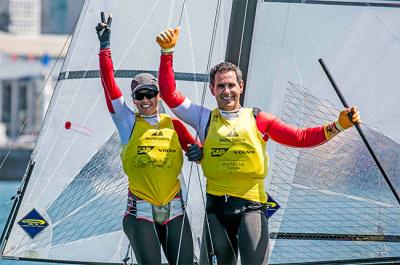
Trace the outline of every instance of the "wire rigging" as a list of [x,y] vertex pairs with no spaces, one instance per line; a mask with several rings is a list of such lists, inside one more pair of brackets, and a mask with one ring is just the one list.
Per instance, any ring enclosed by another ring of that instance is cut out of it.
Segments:
[[240,63],[242,50],[243,44],[244,31],[245,29],[247,18],[248,2],[247,0],[246,2],[245,10],[244,12],[245,16],[244,16],[242,29],[240,43],[238,59],[237,65],[240,67]]
[[[184,228],[186,217],[187,202],[188,200],[189,190],[191,182],[191,177],[193,164],[192,162],[190,167],[189,174],[189,180],[187,186],[187,190],[186,197],[184,200],[184,210],[183,217],[180,234],[179,241],[177,257],[176,264],[180,263],[179,262],[180,255]],[[186,0],[183,0],[183,4],[182,5],[180,14],[179,19],[178,25],[180,28],[181,24]]]
[[4,208],[14,200],[16,196],[13,196],[8,200],[1,206],[0,205],[0,210],[2,210]]
[[[210,70],[211,64],[215,43],[216,34],[217,30],[221,7],[221,0],[218,0],[213,24],[213,28],[210,45],[206,69],[207,74]],[[211,232],[209,228],[209,223],[207,213],[205,210],[205,220],[211,245],[211,254],[214,255],[212,259],[216,261],[216,259],[213,242],[212,241]],[[203,189],[201,183],[199,167],[196,163],[196,165],[199,183],[201,191],[201,195],[204,209],[205,209],[205,204],[206,206]],[[183,229],[186,215],[186,211],[184,211],[184,217],[181,229],[181,233],[179,243],[177,263],[178,264],[182,238],[183,234]],[[205,99],[207,84],[207,82],[204,82],[202,91],[201,102],[201,107],[203,107]],[[189,173],[189,180],[187,189],[188,191],[185,200],[187,203],[193,168],[193,162],[192,162]],[[180,26],[182,18],[184,8],[186,0],[184,0],[181,11],[179,22],[179,26]],[[199,128],[195,128],[196,133],[195,140],[199,139]],[[203,111],[201,111],[199,117],[199,125],[202,119]]]

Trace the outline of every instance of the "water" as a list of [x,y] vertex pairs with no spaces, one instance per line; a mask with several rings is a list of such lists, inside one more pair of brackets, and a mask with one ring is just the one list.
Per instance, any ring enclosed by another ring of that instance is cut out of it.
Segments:
[[[20,184],[18,181],[0,181],[0,231],[3,231],[5,225],[13,204],[13,201],[10,201],[10,199],[16,192]],[[8,260],[0,259],[0,265],[33,265],[44,264],[42,263],[36,262],[20,261]]]

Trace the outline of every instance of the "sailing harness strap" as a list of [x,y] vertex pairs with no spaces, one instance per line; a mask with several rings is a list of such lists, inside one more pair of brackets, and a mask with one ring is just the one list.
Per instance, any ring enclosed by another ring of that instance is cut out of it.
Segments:
[[160,225],[164,225],[175,218],[184,214],[184,205],[180,191],[168,204],[158,206],[153,204],[134,195],[133,193],[129,192],[128,195],[128,200],[127,209],[124,215],[132,215],[139,219],[148,221],[153,222]]

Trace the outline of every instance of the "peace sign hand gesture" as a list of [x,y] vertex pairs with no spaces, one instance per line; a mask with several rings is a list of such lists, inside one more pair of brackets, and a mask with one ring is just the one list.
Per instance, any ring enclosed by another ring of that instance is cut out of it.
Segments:
[[107,23],[106,21],[104,12],[102,10],[101,15],[101,23],[98,23],[97,27],[96,25],[96,30],[100,44],[100,48],[109,48],[110,46],[111,28],[112,18],[112,14],[110,13],[107,19]]

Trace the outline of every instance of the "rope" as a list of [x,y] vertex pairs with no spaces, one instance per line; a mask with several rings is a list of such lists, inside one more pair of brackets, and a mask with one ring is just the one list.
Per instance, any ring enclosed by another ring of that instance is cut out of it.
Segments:
[[128,261],[132,258],[128,255],[130,255],[131,245],[129,242],[127,249],[124,259],[122,259],[123,264],[126,265],[128,264]]
[[187,0],[184,0],[182,6],[179,20],[178,25],[179,26],[181,26],[181,23],[184,9],[186,1]]
[[[178,251],[177,255],[176,264],[179,264],[179,261],[181,249],[181,245],[183,236],[183,232],[185,223],[186,215],[186,209],[189,191],[190,186],[191,182],[191,175],[193,162],[190,167],[189,174],[189,179],[187,187],[187,192],[186,197],[183,203],[184,203],[184,210],[183,217],[180,234],[179,240]],[[183,3],[181,9],[178,25],[180,27],[181,25],[183,14],[184,9],[186,1],[187,0],[183,0]]]
[[[210,71],[211,61],[214,49],[215,41],[221,6],[221,0],[218,0],[213,24],[213,28],[212,35],[208,57],[206,71],[207,74]],[[205,210],[205,221],[207,226],[207,230],[210,241],[211,249],[211,254],[214,255],[215,252],[211,234],[209,222],[207,213]],[[184,212],[184,216],[182,224],[178,250],[178,255],[176,264],[178,264],[181,247],[181,245],[186,214],[186,209]],[[204,209],[206,208],[206,204],[203,189],[201,183],[200,177],[200,173],[198,165],[196,163],[198,178],[200,186],[203,205]],[[203,108],[205,99],[207,84],[208,83],[204,82],[202,91],[201,104]],[[192,175],[193,163],[192,161],[189,173],[188,191],[186,197],[185,202],[187,201],[188,197],[191,180]],[[183,10],[186,0],[185,0],[182,6],[181,15],[179,21],[179,27],[182,19]],[[195,139],[199,139],[199,134],[198,129],[200,128],[195,128],[196,134]],[[199,125],[203,117],[202,116],[203,112],[201,110],[199,117]],[[213,256],[213,264],[216,262],[216,256]]]
[[245,28],[247,17],[248,1],[248,0],[246,2],[245,13],[244,20],[242,28],[240,43],[239,52],[238,61],[237,65],[240,66],[241,55],[243,43],[244,30]]
[[15,200],[17,195],[12,196],[7,202],[5,202],[1,207],[0,205],[0,210],[4,208],[14,200]]

